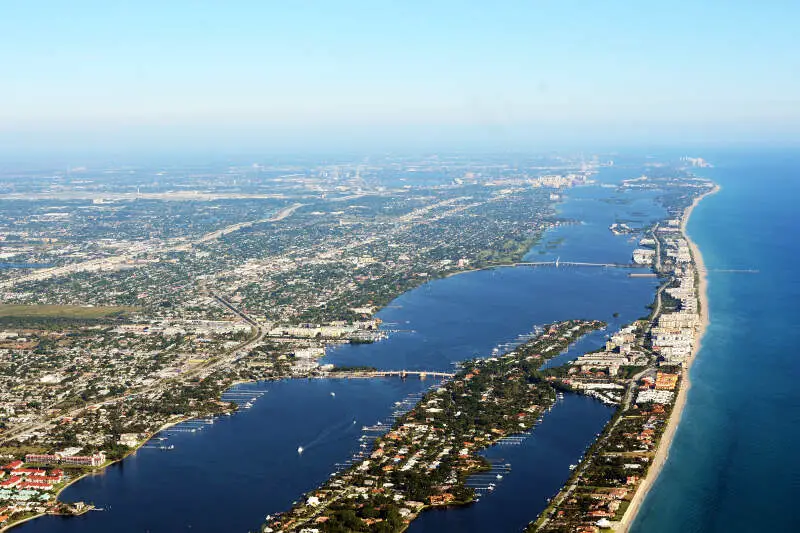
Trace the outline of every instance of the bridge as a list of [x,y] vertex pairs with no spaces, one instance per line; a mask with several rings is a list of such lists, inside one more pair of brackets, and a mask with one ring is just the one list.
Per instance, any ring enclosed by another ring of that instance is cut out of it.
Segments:
[[561,261],[559,257],[552,261],[530,262],[518,262],[510,264],[509,266],[516,267],[522,266],[537,267],[544,267],[544,266],[557,268],[561,266],[592,267],[623,268],[635,268],[639,269],[644,268],[648,268],[648,265],[644,265],[633,263],[603,263],[585,262]]
[[[625,269],[652,269],[651,265],[632,263],[605,263],[583,262],[561,261],[559,257],[552,261],[530,262],[518,262],[505,265],[498,265],[499,267],[503,266],[514,267],[557,267],[564,266],[587,267],[624,268]],[[705,272],[740,273],[746,273],[753,274],[760,272],[756,269],[699,269],[700,271]],[[660,257],[656,260],[660,263]]]
[[404,379],[410,376],[417,376],[421,379],[425,379],[429,377],[434,378],[451,378],[455,376],[455,373],[442,372],[438,371],[412,371],[402,370],[398,371],[388,370],[376,370],[372,371],[332,371],[312,376],[318,378],[367,378],[390,377],[398,377]]

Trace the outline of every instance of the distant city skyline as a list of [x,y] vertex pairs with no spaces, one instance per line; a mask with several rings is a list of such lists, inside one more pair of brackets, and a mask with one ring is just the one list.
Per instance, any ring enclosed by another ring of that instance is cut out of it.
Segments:
[[5,152],[137,150],[258,150],[430,148],[548,148],[604,143],[796,143],[800,138],[800,47],[794,34],[800,5],[787,1],[752,2],[680,1],[650,5],[627,1],[599,3],[535,1],[492,4],[485,2],[236,2],[61,2],[55,1],[5,2],[0,13],[0,62],[3,66],[0,100],[0,140]]

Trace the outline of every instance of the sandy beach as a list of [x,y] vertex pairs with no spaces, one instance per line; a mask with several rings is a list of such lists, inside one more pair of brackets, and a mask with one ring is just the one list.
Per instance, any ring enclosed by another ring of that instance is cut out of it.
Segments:
[[695,358],[701,347],[702,339],[709,323],[709,310],[707,294],[707,274],[704,262],[699,249],[686,233],[686,228],[690,217],[694,209],[702,199],[719,191],[720,187],[716,186],[711,191],[697,198],[685,211],[682,221],[681,229],[688,242],[699,277],[698,294],[700,309],[700,324],[696,337],[696,341],[691,355],[686,363],[681,386],[670,418],[647,475],[640,485],[622,519],[614,529],[623,533],[628,531],[649,491],[658,477],[668,457],[674,436],[683,414],[689,389],[691,388],[690,370]]

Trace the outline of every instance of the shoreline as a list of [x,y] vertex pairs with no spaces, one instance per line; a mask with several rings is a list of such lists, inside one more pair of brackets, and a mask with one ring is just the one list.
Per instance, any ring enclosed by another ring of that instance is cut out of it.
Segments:
[[[59,497],[65,490],[81,480],[89,476],[104,474],[108,468],[117,463],[120,463],[135,453],[142,447],[153,439],[159,433],[183,422],[194,419],[191,417],[181,417],[180,419],[165,423],[124,456],[100,466],[95,470],[84,473],[67,483],[56,492],[52,501],[54,503],[60,501]],[[5,533],[22,524],[51,514],[45,511],[44,513],[39,513],[21,520],[6,525],[0,528],[0,533]]]
[[[546,229],[531,242],[527,250],[522,256],[515,260],[491,264],[469,267],[442,275],[428,278],[419,285],[411,287],[395,295],[386,304],[375,309],[372,315],[374,317],[394,300],[403,295],[414,290],[427,283],[460,275],[506,268],[518,268],[517,262],[523,262],[524,258],[536,245],[541,244],[544,234],[558,227],[562,224],[554,224]],[[184,422],[198,419],[197,417],[183,416],[175,420],[167,422],[151,433],[140,443],[122,457],[102,465],[95,470],[84,473],[67,483],[57,491],[52,502],[58,502],[62,492],[84,478],[96,475],[105,474],[106,469],[117,463],[120,463],[135,453],[161,432]],[[296,376],[288,375],[277,378],[257,379],[239,379],[233,381],[223,390],[222,394],[238,385],[243,385],[265,381],[274,381],[323,378],[326,376]],[[5,533],[20,525],[51,513],[44,512],[26,518],[0,527],[0,533]],[[692,211],[699,201],[718,190],[718,185],[715,189],[695,199],[694,203],[685,210],[682,230],[685,236],[685,224]],[[699,268],[702,264],[702,259],[699,255],[699,251],[691,240],[687,237],[693,256]],[[675,408],[677,408],[685,389],[689,389],[688,374],[687,370],[685,379],[687,387],[682,387],[676,402]],[[701,311],[705,316],[707,313],[707,307],[701,294]],[[445,507],[463,507],[474,502],[465,502],[457,504],[452,504]],[[443,508],[438,506],[425,505],[417,514],[429,508]],[[642,489],[646,492],[650,488],[644,485],[650,477],[650,474],[642,483]],[[692,354],[691,361],[699,347],[699,344]],[[673,424],[674,417],[670,417],[669,426]],[[704,281],[705,273],[701,277],[701,288]],[[651,466],[651,472],[655,473],[655,478],[660,470],[654,472]],[[362,379],[377,379],[371,376]],[[668,427],[663,436],[667,436]],[[706,329],[704,324],[701,331]],[[627,518],[627,511],[623,521]],[[636,497],[641,492],[637,491]],[[633,500],[630,506],[633,507]],[[215,417],[220,415],[210,415]]]
[[668,458],[675,434],[682,418],[691,384],[690,375],[691,367],[702,346],[702,341],[710,321],[707,290],[708,284],[707,273],[702,255],[696,243],[688,236],[686,229],[693,210],[705,198],[720,191],[720,186],[716,185],[712,190],[696,198],[690,206],[686,208],[681,224],[681,231],[686,239],[691,251],[693,261],[698,277],[698,301],[700,308],[700,325],[696,335],[696,342],[691,354],[686,363],[684,370],[680,389],[666,428],[662,436],[657,450],[647,474],[635,494],[623,517],[613,529],[618,532],[627,533],[635,520],[646,498],[660,474]]

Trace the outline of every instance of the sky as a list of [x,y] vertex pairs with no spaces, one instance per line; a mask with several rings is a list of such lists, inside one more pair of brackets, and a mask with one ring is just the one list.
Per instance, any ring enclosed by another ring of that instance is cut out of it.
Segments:
[[570,0],[486,1],[308,1],[300,0],[162,1],[4,0],[0,5],[0,150],[198,149],[293,149],[426,146],[529,147],[589,143],[660,142],[664,143],[793,142],[800,140],[800,1],[674,0],[666,2]]

